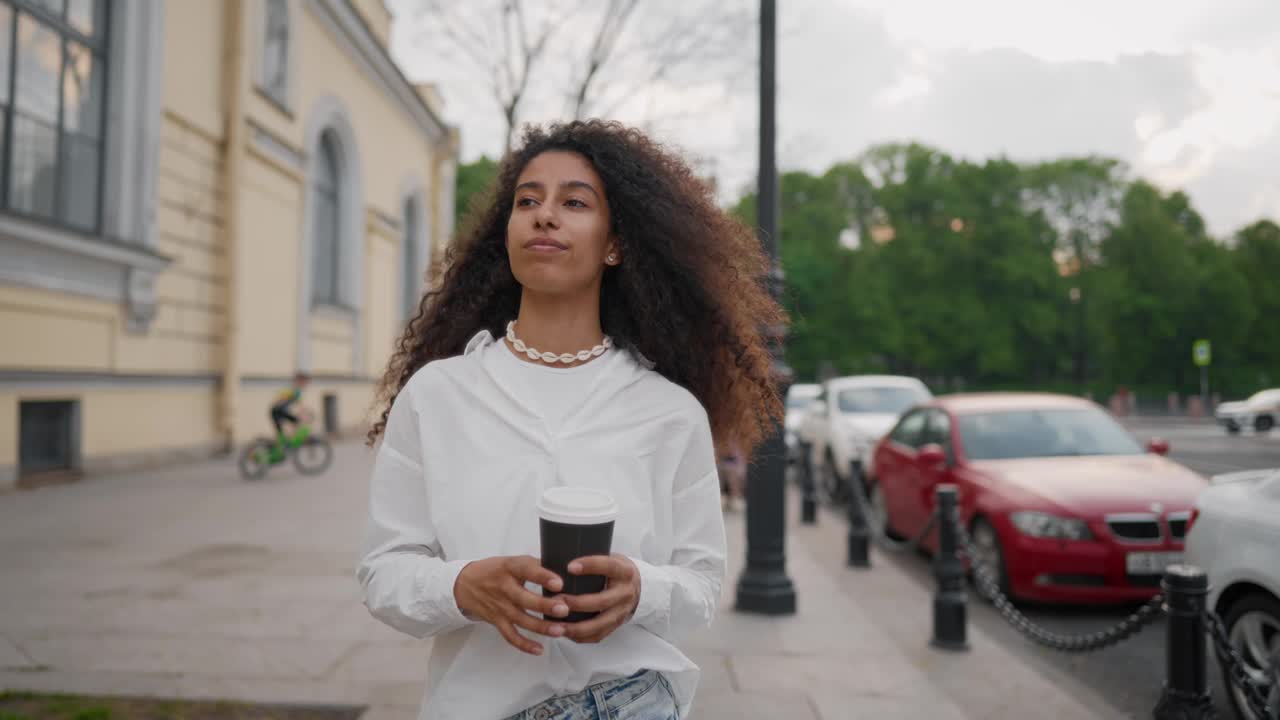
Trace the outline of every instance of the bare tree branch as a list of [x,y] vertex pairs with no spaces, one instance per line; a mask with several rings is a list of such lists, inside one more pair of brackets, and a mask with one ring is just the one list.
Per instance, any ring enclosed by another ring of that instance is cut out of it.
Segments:
[[607,63],[616,46],[629,17],[637,5],[637,0],[610,0],[609,6],[602,18],[587,59],[587,68],[573,98],[572,116],[576,119],[581,119],[591,85],[600,69]]
[[[673,13],[636,13],[640,0],[544,0],[527,5],[523,0],[468,0],[464,2],[425,0],[414,6],[414,17],[421,29],[414,35],[414,44],[464,65],[455,74],[473,87],[485,87],[506,123],[504,145],[508,150],[532,93],[541,107],[546,92],[557,95],[556,84],[568,82],[569,93],[563,94],[565,114],[581,119],[598,107],[619,108],[634,100],[642,90],[672,76],[699,87],[721,84],[739,69],[734,59],[741,55],[752,55],[750,43],[743,42],[755,20],[747,0],[688,0]],[[701,83],[714,73],[727,76]],[[585,24],[595,32],[583,32]],[[543,77],[549,71],[556,77]]]

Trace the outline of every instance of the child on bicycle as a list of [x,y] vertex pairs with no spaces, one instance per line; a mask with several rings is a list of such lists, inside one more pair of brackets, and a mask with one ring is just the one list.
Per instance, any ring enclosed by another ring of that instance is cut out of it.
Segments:
[[298,372],[294,376],[292,385],[279,394],[270,409],[270,416],[276,431],[277,442],[283,446],[287,436],[284,429],[284,422],[292,424],[291,431],[296,431],[300,421],[293,408],[301,401],[302,393],[311,379],[306,373]]

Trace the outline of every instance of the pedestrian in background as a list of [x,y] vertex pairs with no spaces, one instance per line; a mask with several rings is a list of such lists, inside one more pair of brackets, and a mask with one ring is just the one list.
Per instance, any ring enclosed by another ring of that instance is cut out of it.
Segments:
[[[381,440],[371,484],[367,536],[358,575],[371,614],[413,637],[434,637],[421,717],[434,719],[601,718],[666,719],[689,714],[699,670],[675,645],[684,633],[711,623],[725,572],[725,540],[715,461],[732,436],[746,455],[784,414],[762,328],[785,320],[766,288],[767,259],[752,231],[719,209],[711,190],[682,159],[636,130],[598,120],[527,130],[522,146],[505,158],[487,202],[477,207],[448,257],[442,284],[427,294],[400,339],[382,384],[384,407],[369,440]],[[607,491],[618,503],[611,554],[571,562],[568,572],[608,578],[603,593],[563,595],[564,579],[540,566],[536,503],[543,489],[562,485]],[[561,620],[571,611],[599,613],[595,618],[572,623]]]
[[722,502],[723,509],[731,512],[737,510],[737,501],[745,499],[745,490],[748,460],[743,454],[740,443],[731,439],[725,452],[720,455],[718,463],[718,470],[721,484]]

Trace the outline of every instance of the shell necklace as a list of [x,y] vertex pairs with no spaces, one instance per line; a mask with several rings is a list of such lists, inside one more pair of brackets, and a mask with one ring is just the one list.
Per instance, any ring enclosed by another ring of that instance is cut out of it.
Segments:
[[523,353],[532,360],[548,363],[563,363],[584,362],[605,353],[613,344],[612,339],[608,335],[604,336],[602,342],[589,350],[582,350],[576,353],[557,354],[549,352],[542,352],[528,346],[516,336],[515,329],[516,321],[512,320],[508,323],[506,331],[506,338],[517,352]]

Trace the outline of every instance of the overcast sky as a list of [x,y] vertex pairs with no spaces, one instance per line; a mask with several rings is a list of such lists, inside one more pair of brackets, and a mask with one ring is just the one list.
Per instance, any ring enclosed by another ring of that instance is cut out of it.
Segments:
[[[1020,160],[1093,153],[1116,157],[1165,188],[1185,188],[1216,234],[1224,235],[1261,216],[1280,218],[1280,0],[812,0],[779,1],[779,162],[784,167],[820,172],[880,141],[918,140],[973,160],[1001,154]],[[649,86],[613,112],[619,119],[641,125],[693,154],[712,158],[727,201],[754,182],[757,115],[755,70],[741,63],[741,73],[676,77]],[[479,82],[421,41],[405,9],[419,0],[391,0],[397,18],[392,50],[411,79],[438,83],[445,98],[447,119],[463,128],[463,160],[501,151],[502,122]],[[564,112],[564,101],[543,87],[530,100],[526,119],[544,122]],[[679,12],[680,0],[642,0],[653,24],[656,10]],[[756,37],[743,40],[746,64],[752,59]],[[564,26],[569,36],[587,37],[585,27]]]

